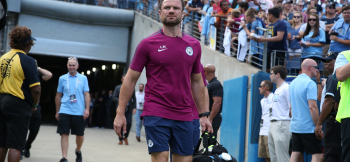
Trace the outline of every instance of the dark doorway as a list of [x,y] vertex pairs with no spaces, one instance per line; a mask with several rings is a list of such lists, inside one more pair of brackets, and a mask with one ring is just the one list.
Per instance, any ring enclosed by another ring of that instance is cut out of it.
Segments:
[[[68,57],[59,57],[43,55],[28,54],[32,57],[37,60],[38,66],[48,70],[54,75],[49,81],[45,81],[41,80],[41,95],[40,104],[42,108],[41,112],[42,116],[42,124],[57,124],[55,117],[56,108],[55,105],[55,98],[57,90],[58,82],[60,76],[68,73],[67,66]],[[78,72],[87,76],[90,90],[90,94],[101,93],[102,90],[114,90],[115,86],[121,84],[121,78],[123,74],[125,64],[123,63],[112,62],[96,60],[82,59],[78,58],[79,64]],[[103,64],[105,66],[105,70],[102,69]],[[93,68],[97,68],[95,72],[93,72]],[[91,72],[88,75],[88,69]]]

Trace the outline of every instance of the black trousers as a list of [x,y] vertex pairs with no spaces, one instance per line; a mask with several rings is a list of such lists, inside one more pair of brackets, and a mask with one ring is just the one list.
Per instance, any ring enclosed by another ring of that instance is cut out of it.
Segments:
[[350,153],[349,155],[350,149],[350,118],[346,118],[341,120],[341,128],[342,144],[343,147],[342,152],[342,162],[349,162],[350,160]]
[[212,125],[213,129],[213,134],[214,138],[211,138],[210,141],[210,145],[215,145],[216,142],[215,142],[217,138],[217,133],[219,128],[220,128],[222,120],[222,117],[220,113],[219,113],[214,117]]
[[107,106],[106,117],[106,128],[110,128],[113,129],[113,124],[114,118],[112,118],[111,114],[110,110],[111,112],[111,109],[114,109],[112,107],[108,108]]
[[41,123],[41,107],[42,106],[38,105],[37,110],[32,115],[29,126],[29,134],[26,143],[25,149],[28,150],[30,149],[32,144],[36,137],[39,131]]
[[332,115],[327,118],[325,122],[324,143],[324,152],[325,162],[337,162],[341,161],[342,150],[341,141],[341,124],[335,120],[335,115]]
[[123,140],[123,138],[128,138],[129,133],[132,125],[132,109],[128,110],[125,114],[125,115],[127,123],[127,132],[125,133],[123,133],[123,127],[121,132],[122,138],[119,138],[119,140]]
[[104,127],[106,126],[106,107],[104,106],[100,106],[98,110],[97,125],[95,126],[101,127],[99,128]]

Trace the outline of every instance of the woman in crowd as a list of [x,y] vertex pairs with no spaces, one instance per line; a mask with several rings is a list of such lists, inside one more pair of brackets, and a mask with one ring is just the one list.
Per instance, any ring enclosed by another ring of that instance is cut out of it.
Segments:
[[304,47],[302,51],[303,53],[301,57],[301,63],[304,59],[309,58],[315,60],[318,64],[321,60],[323,47],[324,46],[326,41],[325,32],[319,25],[319,16],[316,14],[311,13],[313,14],[309,14],[308,19],[307,26],[301,40],[300,45]]
[[303,18],[303,14],[302,16],[301,12],[297,11],[296,13],[295,11],[292,21],[291,38],[291,39],[289,42],[289,47],[288,49],[289,53],[289,57],[291,61],[294,56],[300,57],[302,51],[299,42],[301,38],[299,38],[299,33],[300,27],[302,24]]

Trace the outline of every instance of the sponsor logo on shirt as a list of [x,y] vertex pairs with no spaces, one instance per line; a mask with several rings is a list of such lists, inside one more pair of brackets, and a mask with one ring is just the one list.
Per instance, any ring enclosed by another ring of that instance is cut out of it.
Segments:
[[159,52],[163,51],[167,49],[166,46],[167,45],[163,45],[162,47],[161,45],[159,50],[158,48],[158,52]]
[[192,47],[187,47],[186,49],[186,53],[190,56],[192,56],[193,55],[193,51]]

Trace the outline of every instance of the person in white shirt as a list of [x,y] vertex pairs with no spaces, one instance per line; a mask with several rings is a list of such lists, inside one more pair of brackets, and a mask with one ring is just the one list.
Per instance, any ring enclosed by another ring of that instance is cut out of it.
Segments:
[[144,90],[144,85],[145,84],[141,83],[139,85],[139,91],[135,93],[136,101],[136,111],[134,111],[135,118],[136,122],[136,138],[139,143],[140,141],[140,137],[142,125],[142,120],[140,118],[143,111],[144,97],[145,97]]
[[285,81],[287,74],[287,69],[283,66],[278,66],[272,67],[270,77],[271,81],[277,85],[277,88],[273,96],[273,100],[271,108],[269,110],[270,122],[270,127],[268,137],[268,143],[271,162],[289,162],[289,147],[291,135],[289,131],[290,123],[290,104],[289,93],[288,88],[289,90],[289,85]]
[[262,111],[262,115],[261,119],[259,137],[258,156],[260,158],[265,158],[266,162],[270,162],[270,158],[268,144],[268,134],[270,127],[270,123],[269,110],[271,106],[272,103],[273,93],[271,92],[273,88],[273,84],[270,80],[265,80],[261,82],[259,89],[260,94],[265,96],[260,100]]

